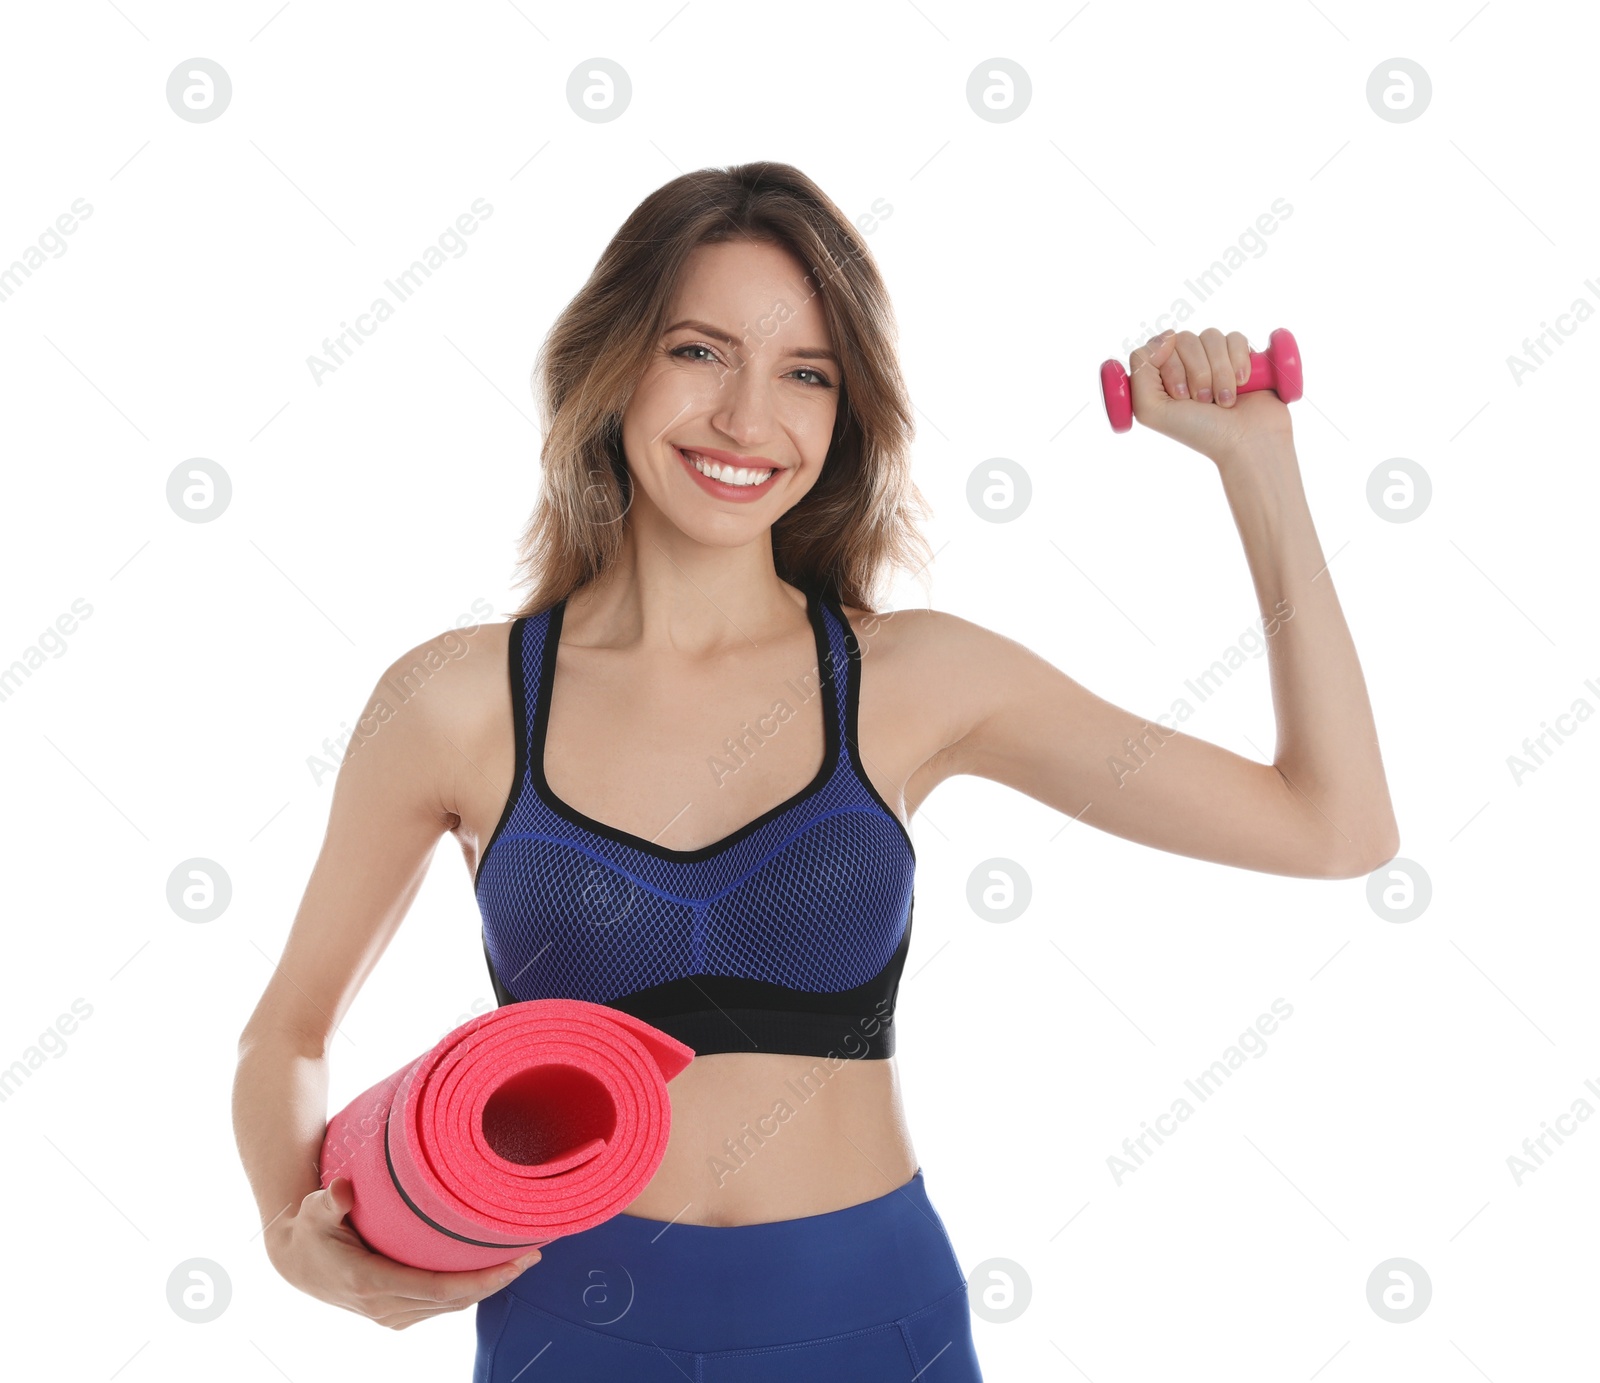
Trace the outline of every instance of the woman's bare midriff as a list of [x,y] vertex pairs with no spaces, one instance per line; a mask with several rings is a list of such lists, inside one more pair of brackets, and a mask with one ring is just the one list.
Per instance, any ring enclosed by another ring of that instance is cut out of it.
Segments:
[[918,1166],[905,1122],[894,1058],[861,1060],[760,1053],[717,1053],[698,1057],[669,1084],[673,1122],[665,1157],[648,1186],[622,1213],[658,1220],[711,1225],[735,1225],[796,1218],[840,1209],[881,1196],[909,1182]]

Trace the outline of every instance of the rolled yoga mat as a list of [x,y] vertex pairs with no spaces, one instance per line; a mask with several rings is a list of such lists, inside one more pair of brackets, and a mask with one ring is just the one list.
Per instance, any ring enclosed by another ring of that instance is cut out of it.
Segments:
[[474,1269],[511,1261],[532,1247],[593,1227],[623,1210],[653,1176],[665,1153],[672,1115],[667,1083],[693,1060],[694,1050],[633,1015],[582,1000],[544,999],[507,1004],[452,1031],[426,1053],[359,1096],[329,1121],[320,1156],[322,1188],[342,1174],[354,1184],[350,1222],[370,1249],[408,1265],[435,1270]]

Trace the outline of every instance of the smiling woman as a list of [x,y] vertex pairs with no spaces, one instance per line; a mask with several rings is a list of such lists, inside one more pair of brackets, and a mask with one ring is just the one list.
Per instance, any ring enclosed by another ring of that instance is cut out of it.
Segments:
[[[759,165],[680,179],[649,197],[621,229],[541,352],[545,482],[523,551],[531,593],[506,636],[511,736],[486,723],[481,758],[493,790],[467,793],[460,832],[474,860],[486,959],[501,1003],[551,995],[585,998],[640,1016],[693,1047],[697,1059],[672,1083],[673,1123],[665,1159],[645,1191],[610,1223],[546,1246],[541,1262],[480,1307],[480,1378],[510,1377],[543,1347],[552,1369],[605,1365],[621,1378],[760,1368],[764,1377],[976,1379],[963,1273],[932,1204],[906,1130],[894,1068],[894,998],[910,944],[914,858],[892,766],[935,746],[889,745],[891,777],[868,775],[860,752],[861,649],[843,601],[865,606],[889,565],[922,566],[929,554],[911,519],[927,510],[906,469],[911,413],[893,350],[887,294],[842,214],[795,169]],[[637,1294],[619,1319],[589,1311],[583,1291],[596,1264],[619,1265]],[[740,771],[710,793],[697,762],[738,746]],[[736,728],[775,708],[789,732],[742,746]]]
[[[918,571],[933,555],[915,522],[931,512],[909,474],[914,415],[895,351],[891,302],[878,270],[847,218],[808,178],[786,165],[765,163],[687,174],[654,191],[628,217],[545,339],[534,371],[543,431],[543,486],[519,554],[531,588],[516,614],[529,616],[616,567],[624,551],[636,481],[689,536],[751,539],[770,530],[773,574],[800,589],[827,579],[845,603],[870,606],[890,568]],[[730,487],[726,472],[708,478],[681,453],[694,452],[733,469],[775,470],[763,484]],[[704,503],[701,494],[731,503],[765,500],[746,512]],[[657,484],[679,469],[690,487]]]
[[[932,609],[879,613],[875,594],[893,568],[918,572],[932,557],[914,519],[927,510],[907,468],[912,420],[883,279],[848,221],[814,183],[788,164],[756,163],[686,174],[650,194],[627,219],[545,340],[535,376],[544,424],[541,486],[520,550],[527,597],[513,617],[469,636],[485,656],[451,660],[339,774],[325,842],[283,956],[242,1040],[236,1120],[275,1266],[301,1289],[395,1328],[477,1305],[476,1383],[542,1378],[976,1381],[966,1282],[911,1143],[896,1071],[895,998],[911,946],[916,856],[908,822],[936,785],[959,773],[991,778],[1096,828],[1172,853],[1305,878],[1350,878],[1392,858],[1397,841],[1366,691],[1300,487],[1285,405],[1267,391],[1235,395],[1249,356],[1242,333],[1164,334],[1130,359],[1133,416],[1214,461],[1241,530],[1261,610],[1293,610],[1266,635],[1280,744],[1273,764],[1257,763],[1172,728],[1119,791],[1107,791],[1106,764],[1150,729],[1009,638]],[[655,1176],[623,1211],[500,1272],[424,1273],[367,1251],[345,1224],[350,1184],[307,1182],[323,1127],[329,1040],[406,913],[443,833],[454,833],[472,875],[487,969],[501,1005],[556,996],[607,1005],[658,1026],[697,1054],[671,1084],[671,1136]],[[734,751],[739,771],[707,776],[706,762]],[[767,716],[786,729],[745,742]]]

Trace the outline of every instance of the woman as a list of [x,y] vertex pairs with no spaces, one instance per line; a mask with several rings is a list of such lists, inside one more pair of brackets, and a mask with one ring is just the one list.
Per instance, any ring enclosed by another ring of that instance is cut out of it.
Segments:
[[[1280,750],[1265,766],[1112,706],[1018,644],[966,620],[922,609],[875,614],[872,595],[887,566],[920,567],[929,559],[911,518],[925,509],[906,469],[911,422],[884,284],[848,222],[808,178],[785,164],[758,163],[678,177],[637,207],[556,325],[541,354],[545,481],[522,554],[532,591],[515,619],[471,634],[471,656],[440,659],[424,644],[393,664],[386,681],[422,664],[438,670],[342,764],[325,843],[277,971],[242,1037],[236,1120],[275,1267],[298,1288],[396,1329],[477,1303],[477,1378],[977,1380],[966,1287],[904,1126],[894,1063],[893,1003],[910,939],[914,853],[905,823],[938,783],[957,773],[987,776],[1104,830],[1168,851],[1264,871],[1324,879],[1360,876],[1394,855],[1398,841],[1364,684],[1300,488],[1286,406],[1270,391],[1234,396],[1250,366],[1242,335],[1165,333],[1130,357],[1135,416],[1215,462],[1241,531],[1261,607],[1276,612],[1269,646]],[[501,1003],[558,995],[614,1004],[682,1038],[698,1055],[671,1084],[672,1134],[657,1174],[623,1213],[500,1270],[428,1273],[368,1252],[347,1224],[349,1181],[318,1190],[313,1172],[326,1114],[327,1042],[406,912],[441,833],[454,833],[473,872],[489,972]],[[1151,770],[1104,780],[1128,740],[1149,746]]]

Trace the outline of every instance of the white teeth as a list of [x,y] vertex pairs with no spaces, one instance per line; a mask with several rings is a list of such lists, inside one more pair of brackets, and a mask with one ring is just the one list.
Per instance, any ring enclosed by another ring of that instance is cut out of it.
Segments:
[[737,468],[710,461],[696,453],[680,449],[682,453],[697,470],[711,478],[733,485],[760,485],[774,473],[772,469],[755,470],[744,468]]

